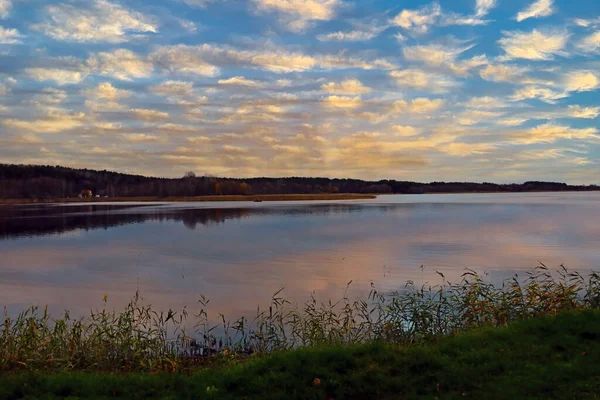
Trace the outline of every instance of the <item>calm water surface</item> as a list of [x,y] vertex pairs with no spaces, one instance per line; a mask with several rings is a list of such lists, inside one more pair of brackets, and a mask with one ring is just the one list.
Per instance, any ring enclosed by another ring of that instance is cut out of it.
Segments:
[[0,206],[0,303],[14,312],[30,305],[48,305],[52,311],[70,310],[79,314],[102,306],[103,295],[108,294],[108,307],[121,308],[139,287],[145,300],[160,309],[187,307],[193,310],[201,293],[211,298],[211,310],[234,317],[253,312],[257,305],[267,305],[272,294],[282,287],[289,300],[305,301],[313,291],[319,298],[339,298],[350,279],[355,295],[367,294],[371,281],[382,291],[403,287],[407,280],[438,282],[436,269],[455,282],[467,268],[488,274],[487,279],[499,281],[515,273],[530,270],[540,262],[553,266],[564,265],[582,271],[600,268],[600,193],[510,194],[381,196],[374,200],[326,202],[208,203],[139,203]]

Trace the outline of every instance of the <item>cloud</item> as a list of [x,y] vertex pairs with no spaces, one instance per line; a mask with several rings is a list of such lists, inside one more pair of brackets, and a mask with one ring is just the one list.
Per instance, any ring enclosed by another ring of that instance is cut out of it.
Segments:
[[442,99],[433,99],[433,100],[426,98],[416,98],[408,102],[403,100],[396,101],[394,104],[394,110],[397,112],[406,112],[418,114],[429,113],[436,111],[442,107],[446,102]]
[[568,93],[564,92],[558,92],[548,88],[537,86],[530,85],[522,88],[517,89],[514,93],[510,98],[513,101],[520,101],[530,99],[538,99],[544,102],[552,104],[555,103],[556,100],[568,97]]
[[476,16],[481,17],[487,15],[491,9],[492,9],[497,6],[496,0],[476,0],[476,7],[475,5]]
[[240,50],[227,46],[218,46],[207,44],[197,46],[180,45],[160,47],[149,56],[157,67],[172,72],[184,72],[207,76],[214,76],[219,74],[221,66],[230,68],[239,66],[249,68],[256,68],[277,73],[302,72],[318,68],[325,69],[334,69],[357,68],[368,70],[373,69],[388,69],[394,66],[388,62],[380,59],[369,61],[354,57],[346,57],[342,55],[317,55],[313,56],[295,51],[291,51],[273,46],[267,46],[258,50]]
[[39,31],[56,40],[80,42],[99,42],[120,43],[128,41],[139,35],[158,32],[158,26],[156,22],[140,13],[126,9],[119,5],[105,0],[90,0],[78,7],[68,4],[58,4],[45,7],[48,21],[33,26],[33,29]]
[[517,14],[516,19],[519,22],[531,18],[537,18],[550,16],[554,13],[553,4],[553,0],[537,0],[531,4],[526,8]]
[[153,71],[153,67],[152,63],[128,49],[118,49],[111,52],[101,52],[91,57],[87,61],[87,66],[96,74],[110,76],[122,80],[130,80],[133,78],[145,78],[150,76]]
[[100,84],[96,87],[85,90],[83,93],[87,98],[85,106],[94,111],[114,111],[122,109],[124,107],[117,101],[130,96],[131,92],[115,88],[112,84],[106,82]]
[[114,101],[129,96],[130,92],[126,90],[117,89],[108,82],[105,82],[98,85],[97,87],[89,89],[85,91],[85,95],[93,99],[107,100]]
[[474,46],[470,45],[459,47],[452,45],[431,44],[429,45],[404,46],[403,51],[404,58],[410,61],[417,61],[436,68],[446,68],[459,75],[467,75],[471,69],[488,64],[487,57],[484,55],[474,57],[470,59],[457,61],[457,57]]
[[85,115],[82,113],[74,113],[50,112],[43,118],[30,121],[26,120],[7,119],[2,123],[8,128],[37,133],[55,133],[67,131],[79,127],[83,125]]
[[321,86],[321,90],[322,90],[328,93],[335,93],[352,95],[370,93],[372,89],[363,85],[359,80],[355,79],[348,79],[338,83],[334,82],[330,82]]
[[180,81],[168,80],[161,83],[150,88],[151,91],[157,94],[169,96],[184,96],[192,93],[193,89],[193,82]]
[[403,49],[403,54],[406,59],[412,61],[419,61],[428,65],[439,66],[454,62],[459,55],[473,46],[468,46],[461,48],[440,45],[438,44],[431,44],[429,45],[425,45],[405,46]]
[[376,37],[389,27],[388,25],[379,25],[371,24],[373,25],[360,26],[353,30],[344,32],[345,31],[341,31],[333,32],[326,34],[321,34],[317,36],[317,39],[321,41],[341,41],[352,42],[367,41],[372,39]]
[[0,0],[0,18],[8,18],[8,16],[12,8],[12,0]]
[[10,93],[10,89],[6,87],[7,86],[1,83],[0,84],[0,96],[4,96]]
[[145,121],[157,121],[164,120],[169,118],[169,114],[166,112],[162,112],[157,110],[147,109],[132,109],[131,112],[136,118]]
[[466,143],[456,142],[442,145],[438,148],[441,151],[448,154],[456,156],[460,156],[479,155],[488,153],[495,149],[497,146],[493,144],[481,143]]
[[301,31],[305,29],[314,21],[325,21],[330,20],[334,17],[336,8],[342,4],[339,0],[252,0],[259,12],[278,12],[281,16],[281,22],[283,26],[292,31]]
[[170,72],[174,72],[178,71],[186,73],[191,73],[203,76],[215,76],[219,74],[219,68],[210,64],[204,60],[204,56],[215,52],[212,46],[206,45],[199,46],[176,45],[161,47],[150,55],[150,59],[158,66]]
[[206,7],[207,5],[212,3],[216,0],[177,0],[193,7],[197,7],[202,8]]
[[24,36],[20,34],[18,30],[14,29],[10,29],[0,26],[0,44],[19,44],[23,42],[20,39],[24,38]]
[[570,72],[564,75],[562,79],[562,84],[567,91],[572,92],[578,92],[591,91],[595,90],[600,87],[600,79],[597,75],[590,71],[586,70],[579,70]]
[[403,69],[405,70],[391,71],[390,76],[396,80],[396,82],[399,86],[418,89],[427,89],[434,93],[444,93],[454,87],[458,86],[458,83],[453,80],[452,79],[438,73],[427,72],[420,69]]
[[221,148],[222,151],[227,154],[241,154],[248,153],[249,150],[247,148],[233,145],[223,145]]
[[496,97],[485,96],[481,97],[474,97],[470,99],[462,105],[463,105],[469,108],[482,109],[486,109],[501,108],[509,106],[504,101]]
[[222,79],[217,82],[219,85],[234,86],[258,87],[261,86],[261,83],[257,81],[247,79],[242,76],[236,76],[226,79]]
[[68,98],[68,95],[66,91],[54,88],[45,88],[39,93],[32,96],[27,102],[27,104],[31,104],[37,107],[42,108],[49,106],[55,106],[60,104]]
[[511,118],[507,118],[495,121],[496,124],[507,126],[517,126],[522,124],[528,121],[528,119],[526,118],[513,117]]
[[39,81],[47,81],[51,80],[60,85],[79,83],[82,80],[88,75],[84,72],[80,71],[56,68],[26,68],[24,72],[32,78]]
[[580,41],[577,46],[580,49],[586,52],[595,52],[600,50],[600,31],[597,31],[588,36],[587,36]]
[[379,32],[367,31],[361,31],[355,30],[353,31],[345,32],[339,31],[326,34],[321,34],[317,36],[318,40],[323,41],[345,41],[352,42],[363,41],[367,41],[372,39],[378,36]]
[[504,37],[498,41],[499,45],[506,52],[505,59],[511,59],[546,60],[552,59],[554,55],[566,54],[563,50],[566,46],[569,35],[565,32],[551,32],[546,34],[535,29],[529,33],[520,31],[508,32],[504,32]]
[[456,120],[459,124],[468,126],[478,124],[482,122],[488,122],[501,116],[505,114],[505,112],[498,112],[479,110],[465,110],[456,116]]
[[484,68],[480,71],[481,78],[489,81],[496,82],[506,82],[517,83],[524,79],[524,75],[527,70],[525,68],[513,65],[498,64],[496,65],[489,64]]
[[362,106],[362,102],[360,97],[355,97],[337,96],[333,95],[335,96],[330,96],[326,98],[322,101],[325,106],[329,108],[348,109],[354,109],[358,108]]
[[126,142],[135,143],[156,143],[162,141],[157,136],[153,135],[146,134],[140,133],[133,133],[131,134],[123,134],[122,137]]
[[436,2],[428,6],[425,6],[417,10],[413,10],[403,9],[391,22],[392,24],[416,33],[427,33],[431,25],[435,24],[438,19],[442,14],[441,7]]
[[582,140],[589,139],[598,139],[598,132],[596,128],[591,128],[577,129],[565,126],[547,123],[522,132],[518,132],[512,135],[519,143],[527,144],[540,143],[549,143],[554,142],[560,139],[570,139],[568,140],[578,139]]
[[594,119],[600,115],[600,107],[582,107],[578,105],[568,105],[568,114],[570,117],[577,118]]
[[415,136],[419,135],[421,132],[421,130],[412,126],[402,125],[395,125],[391,127],[394,132],[394,136],[406,137]]

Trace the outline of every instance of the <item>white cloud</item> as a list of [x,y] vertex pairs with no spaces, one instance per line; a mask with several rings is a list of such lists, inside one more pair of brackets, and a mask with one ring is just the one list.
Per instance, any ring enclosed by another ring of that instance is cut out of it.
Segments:
[[17,44],[22,43],[20,39],[22,39],[24,36],[20,34],[18,30],[14,29],[10,29],[0,26],[0,44]]
[[430,113],[436,111],[445,105],[445,101],[441,99],[433,99],[433,100],[426,98],[416,98],[408,102],[404,100],[401,100],[394,102],[394,110],[401,113],[406,112],[418,114]]
[[566,46],[569,35],[565,32],[550,32],[546,34],[535,29],[529,33],[520,31],[508,32],[504,32],[504,37],[498,41],[499,45],[506,52],[505,59],[514,59],[519,58],[533,60],[547,60],[552,59],[554,55],[561,54],[565,54],[563,50]]
[[136,118],[145,121],[157,121],[164,120],[170,118],[168,113],[150,109],[132,109],[131,112]]
[[464,143],[457,142],[453,143],[450,143],[439,146],[439,150],[446,153],[451,155],[458,156],[479,155],[488,153],[496,148],[496,145],[492,144],[484,143]]
[[156,85],[151,87],[151,91],[157,94],[169,96],[184,96],[192,93],[193,89],[193,82],[179,81],[169,80]]
[[180,71],[186,73],[191,73],[203,76],[213,76],[218,75],[220,69],[215,66],[210,64],[204,60],[204,56],[214,52],[212,47],[208,45],[198,46],[174,45],[176,46],[167,46],[161,47],[150,56],[156,65],[170,72]]
[[435,24],[438,19],[442,14],[441,7],[436,3],[421,8],[417,10],[413,10],[403,9],[391,22],[391,23],[404,29],[418,33],[426,33],[431,25]]
[[202,8],[206,7],[207,5],[214,2],[216,0],[177,0],[193,7],[197,7]]
[[600,50],[600,31],[597,31],[588,36],[584,38],[578,43],[577,47],[586,52],[594,52]]
[[488,122],[501,116],[505,114],[504,112],[498,112],[478,110],[465,110],[456,116],[456,120],[459,124],[464,125],[474,125],[483,122]]
[[548,88],[537,86],[530,85],[517,89],[514,93],[510,98],[513,101],[520,101],[530,99],[539,99],[539,100],[550,104],[555,103],[556,100],[568,97],[568,93],[564,92],[558,92]]
[[498,82],[506,82],[517,83],[524,79],[524,74],[527,70],[521,67],[513,65],[506,65],[502,64],[494,65],[490,64],[483,68],[480,72],[480,76],[484,79],[489,81]]
[[12,8],[12,0],[0,0],[0,18],[8,18],[8,16]]
[[252,0],[256,6],[259,12],[277,12],[281,14],[281,22],[283,26],[292,31],[303,31],[312,21],[325,21],[334,18],[336,8],[342,3],[338,0]]
[[59,85],[72,84],[78,83],[88,75],[86,73],[81,71],[64,69],[56,68],[28,68],[24,70],[30,77],[36,80],[43,81],[47,81],[51,80],[57,82]]
[[10,93],[10,89],[6,87],[7,86],[1,83],[0,84],[0,96],[4,96]]
[[475,8],[476,14],[477,17],[481,17],[487,15],[492,8],[496,7],[496,0],[476,0],[476,4]]
[[517,140],[518,142],[526,144],[541,143],[550,143],[560,139],[598,139],[598,132],[596,128],[589,128],[577,129],[566,126],[557,125],[550,123],[540,125],[523,132],[518,132],[513,135]]
[[334,82],[330,82],[321,86],[321,90],[330,93],[351,94],[363,94],[368,93],[372,91],[372,89],[363,85],[359,80],[355,79],[348,79],[338,83]]
[[531,4],[526,8],[517,14],[516,19],[519,22],[531,18],[537,18],[550,16],[554,13],[553,4],[553,0],[537,0]]
[[367,41],[372,39],[378,36],[382,32],[388,28],[388,25],[367,25],[365,26],[357,26],[354,30],[343,32],[345,31],[339,31],[326,34],[321,34],[317,36],[317,39],[321,41],[345,41],[350,42]]
[[454,62],[460,54],[472,47],[473,46],[467,46],[462,48],[458,48],[449,46],[445,46],[437,44],[429,44],[431,45],[426,45],[404,46],[403,51],[404,56],[407,60],[414,61],[419,61],[428,65],[439,66]]
[[462,47],[458,47],[451,45],[432,44],[428,45],[404,46],[403,51],[404,58],[410,61],[418,61],[430,66],[438,68],[447,68],[456,74],[461,75],[467,75],[471,69],[488,64],[487,56],[476,56],[470,59],[462,60],[456,60],[462,53],[473,47],[472,45]]
[[36,107],[44,109],[48,109],[53,110],[57,112],[61,112],[61,110],[55,108],[55,106],[59,105],[69,97],[66,91],[53,88],[45,88],[39,93],[32,96],[29,100],[25,101],[26,104],[30,104]]
[[455,87],[459,84],[452,79],[440,74],[428,72],[418,69],[404,69],[406,70],[391,71],[390,76],[395,79],[397,84],[402,87],[406,87],[420,89],[427,89],[434,93],[445,93],[451,88]]
[[101,52],[91,57],[87,61],[88,67],[96,74],[110,76],[122,80],[130,80],[133,78],[143,78],[148,77],[152,74],[153,68],[152,63],[133,52],[127,49],[118,49],[110,53],[106,52]]
[[172,72],[178,71],[192,73],[205,76],[215,76],[220,72],[218,66],[230,67],[241,66],[248,68],[257,68],[278,73],[301,72],[317,68],[332,69],[358,68],[367,70],[372,69],[386,69],[393,68],[392,64],[384,60],[376,59],[370,62],[359,58],[346,57],[342,54],[338,55],[330,55],[312,56],[296,51],[291,51],[273,46],[268,46],[260,50],[240,50],[227,46],[220,47],[208,44],[198,46],[178,45],[161,47],[149,56],[156,66]]
[[362,102],[360,98],[356,97],[337,96],[333,95],[335,96],[330,96],[322,100],[324,105],[329,108],[350,109],[354,109],[358,108],[362,106]]
[[562,83],[565,89],[570,92],[578,92],[591,91],[595,90],[600,87],[600,79],[597,75],[590,71],[585,70],[581,70],[577,71],[573,71],[564,75]]
[[56,40],[82,42],[101,42],[120,43],[130,40],[137,35],[148,33],[156,33],[158,29],[158,23],[138,12],[128,10],[117,4],[112,3],[106,0],[93,0],[84,2],[90,5],[77,7],[69,4],[59,4],[46,7],[47,21],[33,26],[33,28]]
[[482,97],[473,97],[468,101],[464,103],[464,107],[465,106],[469,108],[480,109],[486,109],[503,108],[508,106],[503,100],[495,97],[485,96]]
[[117,89],[108,82],[100,83],[97,87],[84,91],[84,94],[91,99],[96,99],[114,101],[129,96],[130,92],[126,90]]
[[577,118],[594,119],[600,115],[600,107],[582,107],[578,105],[569,105],[567,112],[570,117]]
[[219,85],[234,86],[258,87],[261,86],[261,83],[257,81],[248,79],[242,76],[236,76],[226,79],[222,79],[217,82]]
[[391,127],[393,131],[395,136],[405,137],[409,137],[419,135],[421,132],[421,130],[412,126],[402,125],[395,125]]
[[521,125],[529,120],[527,118],[513,117],[511,118],[507,118],[495,121],[496,123],[497,124],[507,126],[516,126]]
[[30,121],[26,120],[8,119],[3,122],[6,127],[36,133],[56,133],[70,130],[82,126],[85,115],[83,113],[71,114],[56,112],[52,112],[47,114],[44,118]]
[[157,136],[153,135],[146,134],[140,133],[134,133],[130,134],[126,134],[122,135],[123,139],[128,142],[133,143],[155,143],[161,141]]

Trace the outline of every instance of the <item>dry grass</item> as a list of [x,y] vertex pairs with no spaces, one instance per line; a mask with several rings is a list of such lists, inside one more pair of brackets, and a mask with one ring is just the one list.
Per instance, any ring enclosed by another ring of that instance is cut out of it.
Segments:
[[[181,311],[156,312],[149,306],[143,305],[137,294],[123,312],[105,310],[93,312],[86,318],[72,318],[68,312],[54,320],[46,311],[30,308],[13,319],[6,314],[0,326],[0,372],[25,370],[36,371],[181,371],[225,357],[234,361],[257,354],[264,354],[302,347],[351,345],[378,342],[405,344],[424,342],[485,326],[501,327],[515,321],[565,312],[600,308],[600,275],[592,272],[587,278],[563,268],[552,274],[543,264],[524,279],[513,278],[498,286],[486,282],[472,271],[467,271],[460,283],[451,283],[442,278],[442,283],[436,286],[413,287],[410,283],[403,290],[386,294],[379,293],[373,288],[368,299],[352,300],[345,296],[337,302],[318,303],[313,297],[302,306],[292,304],[276,293],[269,308],[258,310],[254,319],[243,317],[229,322],[224,315],[209,315],[209,300],[202,296],[193,310],[185,308]],[[186,330],[188,316],[193,316],[194,329]]]

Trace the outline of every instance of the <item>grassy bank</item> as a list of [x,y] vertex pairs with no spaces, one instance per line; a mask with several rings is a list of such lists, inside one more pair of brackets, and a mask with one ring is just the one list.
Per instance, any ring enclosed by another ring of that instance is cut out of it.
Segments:
[[91,198],[87,199],[78,197],[70,198],[42,199],[0,199],[0,204],[19,204],[42,203],[62,203],[99,202],[197,202],[238,201],[242,202],[261,201],[304,201],[327,200],[346,200],[373,199],[377,197],[376,195],[364,194],[278,194],[276,195],[250,195],[246,196],[236,195],[225,195],[185,197],[133,197]]
[[428,343],[402,346],[380,342],[347,346],[322,346],[286,351],[215,369],[197,371],[186,374],[99,374],[87,373],[35,374],[6,374],[0,376],[0,399],[35,398],[65,398],[198,399],[207,398],[240,399],[490,399],[600,399],[600,311],[589,310],[562,313],[512,323],[504,328],[482,328]]

